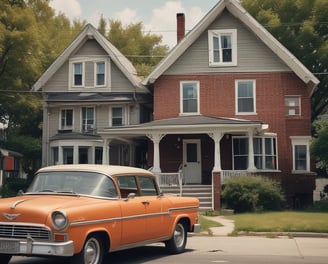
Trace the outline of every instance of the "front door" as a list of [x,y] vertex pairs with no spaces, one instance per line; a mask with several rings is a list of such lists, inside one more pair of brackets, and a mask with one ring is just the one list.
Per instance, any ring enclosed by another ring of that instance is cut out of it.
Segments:
[[200,139],[186,139],[188,140],[183,140],[183,175],[184,183],[189,184],[200,184],[201,182],[201,156]]

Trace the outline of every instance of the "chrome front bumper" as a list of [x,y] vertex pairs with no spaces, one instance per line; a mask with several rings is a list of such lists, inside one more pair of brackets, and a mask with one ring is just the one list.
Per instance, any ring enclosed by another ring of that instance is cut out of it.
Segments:
[[73,241],[61,242],[47,242],[33,241],[33,239],[29,238],[22,240],[14,239],[0,238],[0,254],[17,255],[22,255],[31,256],[35,255],[46,256],[59,256],[66,257],[73,256],[74,252]]

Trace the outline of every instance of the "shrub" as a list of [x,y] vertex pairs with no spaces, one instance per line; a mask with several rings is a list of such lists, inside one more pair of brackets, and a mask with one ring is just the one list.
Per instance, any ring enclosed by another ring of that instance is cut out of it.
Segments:
[[226,180],[222,193],[222,197],[227,207],[235,210],[235,212],[250,212],[268,210],[280,210],[282,205],[285,200],[281,187],[280,183],[271,179],[265,177],[259,176],[241,176],[237,177],[233,177]]

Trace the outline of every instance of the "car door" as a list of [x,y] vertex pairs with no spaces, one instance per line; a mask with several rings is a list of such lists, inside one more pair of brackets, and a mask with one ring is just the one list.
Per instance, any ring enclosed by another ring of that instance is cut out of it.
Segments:
[[146,226],[147,240],[157,239],[163,237],[168,236],[170,229],[170,219],[168,211],[168,202],[166,198],[162,196],[158,195],[158,191],[156,187],[156,184],[153,178],[146,176],[139,176],[138,179],[141,192],[142,202],[145,206],[146,216],[147,214],[146,220],[145,218]]
[[146,239],[146,220],[145,222],[146,212],[145,205],[144,205],[142,197],[138,196],[138,192],[136,180],[135,176],[128,175],[130,176],[122,176],[118,177],[118,182],[121,193],[135,193],[135,197],[128,198],[127,194],[121,197],[120,204],[122,215],[122,231],[121,244],[124,245],[138,242]]

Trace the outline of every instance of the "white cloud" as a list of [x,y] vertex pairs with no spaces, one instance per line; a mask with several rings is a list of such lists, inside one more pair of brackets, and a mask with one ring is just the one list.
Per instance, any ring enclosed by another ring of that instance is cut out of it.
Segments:
[[76,0],[52,0],[49,5],[55,10],[57,14],[60,12],[64,13],[70,20],[81,17],[81,7],[78,1]]
[[137,16],[137,11],[130,8],[126,8],[121,11],[116,13],[115,12],[114,19],[117,20],[121,21],[123,26],[126,25],[133,23],[136,23],[144,20],[141,17]]
[[185,13],[186,33],[194,27],[200,20],[204,16],[204,12],[198,7],[192,7],[188,9],[184,7],[180,1],[167,1],[164,5],[159,8],[155,8],[152,12],[152,17],[150,23],[145,27],[153,33],[157,34],[161,34],[163,37],[163,43],[169,45],[171,49],[175,45],[177,41],[176,32],[176,13]]

